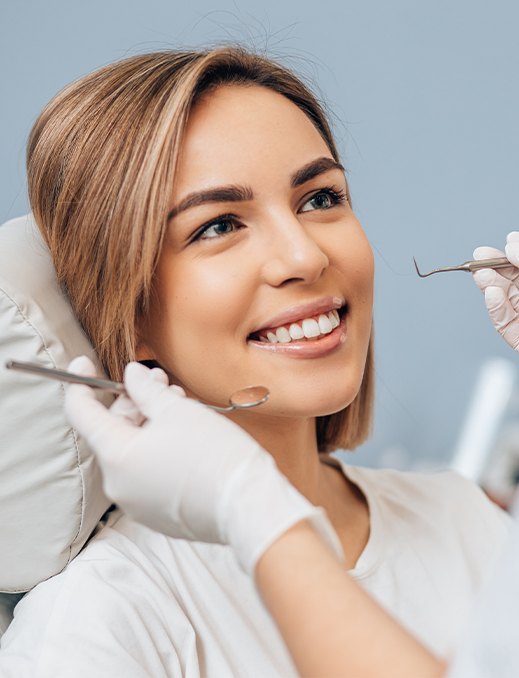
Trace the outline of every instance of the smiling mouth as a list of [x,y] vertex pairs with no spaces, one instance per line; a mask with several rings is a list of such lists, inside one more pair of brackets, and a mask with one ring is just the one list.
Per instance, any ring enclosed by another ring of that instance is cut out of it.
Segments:
[[264,328],[249,335],[247,340],[269,344],[283,344],[317,342],[333,332],[341,323],[348,311],[348,306],[345,305],[338,309],[308,317],[289,324],[282,325],[274,328]]

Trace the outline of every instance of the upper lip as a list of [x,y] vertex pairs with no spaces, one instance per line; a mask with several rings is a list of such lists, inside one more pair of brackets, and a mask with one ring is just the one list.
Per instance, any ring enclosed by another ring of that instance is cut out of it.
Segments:
[[273,316],[252,331],[251,334],[253,334],[266,329],[280,327],[306,318],[310,318],[318,314],[327,313],[335,309],[341,308],[346,303],[343,298],[335,296],[327,296],[316,300],[297,305],[290,306],[280,313]]

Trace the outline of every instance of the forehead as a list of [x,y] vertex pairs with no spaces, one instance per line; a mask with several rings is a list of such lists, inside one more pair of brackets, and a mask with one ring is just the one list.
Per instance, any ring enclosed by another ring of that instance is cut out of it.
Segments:
[[216,183],[254,183],[260,179],[282,180],[283,176],[287,177],[295,170],[317,157],[331,155],[328,146],[306,114],[287,98],[267,88],[256,86],[233,85],[221,87],[202,97],[191,112],[181,147],[175,194]]

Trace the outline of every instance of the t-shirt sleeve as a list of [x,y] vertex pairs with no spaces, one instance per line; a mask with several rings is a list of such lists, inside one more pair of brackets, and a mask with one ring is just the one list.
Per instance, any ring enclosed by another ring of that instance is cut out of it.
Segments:
[[91,560],[71,563],[65,572],[39,585],[24,597],[15,610],[14,620],[2,638],[0,653],[0,677],[5,678],[102,678],[121,676],[128,678],[198,676],[194,633],[180,607],[175,608],[174,601],[169,601],[167,615],[161,614],[160,598],[165,595],[158,584],[132,563],[119,562],[115,559],[106,559],[97,564]]

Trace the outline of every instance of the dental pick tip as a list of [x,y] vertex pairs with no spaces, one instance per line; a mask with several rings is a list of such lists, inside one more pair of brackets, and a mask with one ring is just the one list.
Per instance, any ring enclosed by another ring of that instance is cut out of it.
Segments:
[[427,274],[422,274],[419,269],[415,258],[413,255],[413,260],[416,271],[419,277],[425,278],[426,277],[429,275],[431,275],[431,273]]

